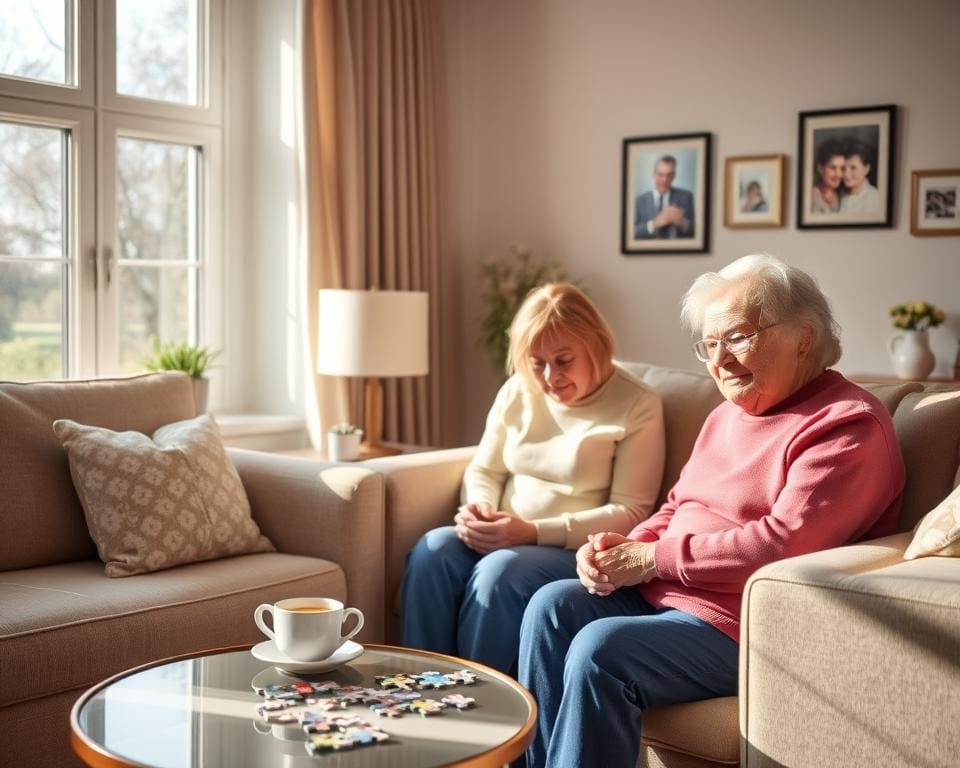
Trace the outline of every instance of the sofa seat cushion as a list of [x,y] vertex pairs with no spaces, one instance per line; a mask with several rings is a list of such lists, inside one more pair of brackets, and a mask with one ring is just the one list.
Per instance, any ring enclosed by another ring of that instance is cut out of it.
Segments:
[[643,715],[642,742],[644,746],[656,749],[662,748],[718,763],[729,764],[739,764],[740,747],[738,721],[738,697],[732,696],[678,704],[650,709]]
[[95,560],[0,573],[0,707],[93,684],[113,674],[141,664],[182,653],[265,640],[253,623],[252,612],[258,604],[296,596],[326,596],[347,601],[346,582],[342,568],[328,560],[288,554],[264,553],[196,563],[146,575],[139,575],[117,580],[104,577],[102,563]]

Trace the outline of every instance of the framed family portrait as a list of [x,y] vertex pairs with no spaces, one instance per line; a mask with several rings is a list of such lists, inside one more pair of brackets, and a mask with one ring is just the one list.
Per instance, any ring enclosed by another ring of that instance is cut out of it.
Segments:
[[785,156],[781,154],[728,157],[725,161],[725,199],[724,222],[728,228],[764,228],[779,227],[783,226]]
[[941,170],[918,170],[912,172],[911,197],[911,211],[910,232],[916,236],[941,236],[960,235],[960,209],[958,209],[958,197],[960,197],[960,169],[945,169]]
[[873,107],[801,112],[799,116],[799,142],[797,184],[797,224],[799,228],[852,227],[892,227],[893,212],[895,126],[897,109],[893,104]]
[[709,247],[709,218],[711,151],[711,137],[709,132],[626,138],[623,142],[621,216],[621,251],[625,254],[665,254],[706,253]]

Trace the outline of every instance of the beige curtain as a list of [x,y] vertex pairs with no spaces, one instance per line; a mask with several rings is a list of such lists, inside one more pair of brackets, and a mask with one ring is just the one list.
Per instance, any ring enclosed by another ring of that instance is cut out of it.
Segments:
[[[304,0],[305,16],[304,67],[304,135],[308,207],[307,319],[311,356],[316,354],[317,289],[322,287],[427,291],[430,295],[430,374],[426,377],[385,380],[383,439],[422,445],[439,445],[441,317],[440,264],[443,239],[440,184],[443,150],[440,127],[443,107],[442,70],[442,0]],[[347,419],[362,424],[362,387],[316,376],[316,423],[311,425],[311,434],[321,435],[332,421]]]

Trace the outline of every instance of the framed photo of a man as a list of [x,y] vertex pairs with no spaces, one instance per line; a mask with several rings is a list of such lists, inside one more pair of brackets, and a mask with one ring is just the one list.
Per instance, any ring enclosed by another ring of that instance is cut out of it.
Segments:
[[797,228],[822,228],[891,227],[893,222],[894,152],[897,107],[892,104],[872,107],[801,112],[799,116],[799,142],[797,184]]
[[960,236],[960,168],[956,169],[924,170],[916,170],[912,172],[910,232],[915,236]]
[[781,154],[729,157],[725,161],[725,205],[724,224],[730,228],[763,228],[780,227],[783,223],[783,201],[785,156]]
[[708,132],[626,138],[623,142],[621,220],[621,251],[625,254],[655,254],[706,253],[709,247],[709,216],[711,152],[711,136]]

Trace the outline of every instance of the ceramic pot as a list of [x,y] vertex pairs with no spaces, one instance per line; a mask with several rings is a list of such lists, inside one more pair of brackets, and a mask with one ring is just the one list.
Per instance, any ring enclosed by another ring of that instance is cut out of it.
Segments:
[[328,432],[327,437],[328,458],[332,461],[354,461],[359,457],[361,444],[363,433],[359,432],[344,434],[332,432]]
[[206,414],[208,401],[210,380],[204,377],[199,378],[192,378],[193,388],[196,407],[196,415]]
[[888,349],[896,376],[902,380],[923,381],[931,374],[935,367],[935,357],[930,348],[927,330],[905,330],[893,334],[888,341]]

